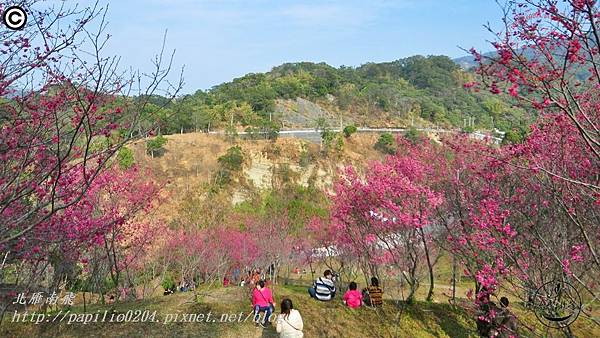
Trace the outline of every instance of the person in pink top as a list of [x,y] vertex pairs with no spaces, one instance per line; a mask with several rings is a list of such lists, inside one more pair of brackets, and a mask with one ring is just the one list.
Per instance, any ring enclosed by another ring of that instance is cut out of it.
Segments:
[[252,298],[252,305],[254,309],[255,315],[254,320],[258,326],[259,320],[259,314],[264,311],[265,313],[264,321],[260,325],[264,328],[268,325],[271,315],[274,310],[274,301],[271,290],[265,286],[265,281],[261,280],[257,284],[253,291]]
[[357,285],[354,281],[349,284],[349,288],[348,290],[344,295],[342,299],[343,299],[344,304],[348,305],[350,308],[354,309],[360,307],[362,304],[362,294],[357,289]]

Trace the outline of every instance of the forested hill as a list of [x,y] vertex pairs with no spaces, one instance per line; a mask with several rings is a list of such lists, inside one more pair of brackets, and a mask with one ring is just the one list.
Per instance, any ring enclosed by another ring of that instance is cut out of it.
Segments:
[[509,98],[482,92],[472,92],[463,88],[463,83],[475,80],[475,73],[462,68],[446,56],[414,56],[408,58],[382,63],[368,63],[358,67],[333,67],[324,63],[299,62],[282,64],[265,73],[252,73],[214,87],[207,91],[198,90],[195,94],[181,97],[163,106],[159,97],[149,109],[153,116],[161,116],[162,133],[173,133],[232,127],[275,129],[283,127],[313,127],[317,119],[321,118],[337,126],[340,122],[365,126],[405,126],[411,124],[432,125],[463,128],[466,121],[472,120],[472,128],[491,130],[495,128],[507,131],[527,125],[525,112],[513,108]]

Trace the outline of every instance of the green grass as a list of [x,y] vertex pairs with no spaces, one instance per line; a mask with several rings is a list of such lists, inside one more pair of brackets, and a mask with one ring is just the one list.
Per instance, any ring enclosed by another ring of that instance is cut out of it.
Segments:
[[[67,324],[66,320],[60,323],[11,323],[12,312],[8,312],[0,329],[0,337],[23,337],[27,336],[46,337],[237,337],[277,337],[274,328],[261,329],[254,327],[250,320],[240,323],[220,323],[220,314],[244,312],[243,319],[250,311],[250,303],[242,289],[238,287],[207,290],[194,300],[193,293],[178,293],[168,296],[161,296],[144,300],[107,305],[94,305],[86,307],[87,313],[102,313],[106,310],[117,314],[138,309],[146,309],[151,312],[156,311],[158,323],[93,323],[85,324],[77,323]],[[290,297],[303,317],[305,324],[305,337],[474,337],[474,324],[466,313],[444,304],[418,302],[410,306],[388,300],[383,308],[378,310],[363,308],[352,310],[344,306],[338,298],[332,302],[319,302],[310,298],[304,286],[277,286],[274,291],[277,303],[284,297]],[[218,321],[214,323],[163,323],[167,314],[200,313],[209,313]],[[83,308],[78,306],[70,309],[71,314],[83,313]]]
[[[66,320],[59,323],[11,323],[12,312],[7,313],[0,329],[0,337],[227,337],[278,337],[273,327],[265,329],[255,327],[250,320],[244,321],[251,310],[247,292],[238,286],[228,288],[214,288],[203,290],[195,297],[193,293],[178,293],[168,296],[160,296],[142,300],[106,305],[92,305],[87,307],[87,314],[107,311],[119,314],[129,310],[144,309],[157,312],[156,319],[160,322],[142,323],[111,323],[67,324]],[[285,297],[290,297],[302,315],[305,327],[305,337],[409,337],[413,338],[428,337],[477,337],[475,330],[475,323],[470,314],[458,307],[454,307],[446,302],[429,302],[418,301],[411,305],[387,298],[383,307],[376,310],[368,308],[350,309],[342,304],[338,295],[333,302],[321,302],[311,299],[306,292],[306,286],[294,285],[279,285],[274,288],[274,294],[277,304]],[[521,337],[556,337],[565,336],[556,331],[546,332],[531,314],[526,312],[516,304],[514,310],[523,322]],[[210,322],[164,323],[167,314],[180,315],[185,313],[206,314],[210,312],[216,321]],[[599,336],[596,328],[581,320],[574,324],[575,337]],[[220,323],[220,314],[238,314],[242,312],[242,322]],[[83,313],[83,307],[77,306],[70,309],[71,313]]]

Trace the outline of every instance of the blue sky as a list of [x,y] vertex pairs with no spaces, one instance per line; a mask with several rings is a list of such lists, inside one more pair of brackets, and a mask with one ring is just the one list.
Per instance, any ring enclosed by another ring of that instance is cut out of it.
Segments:
[[494,0],[319,0],[297,1],[285,0],[101,0],[101,4],[109,3],[108,30],[112,37],[106,53],[122,55],[122,64],[145,70],[150,69],[150,58],[159,50],[164,30],[168,30],[167,48],[176,50],[176,66],[185,65],[185,93],[191,93],[198,89],[205,89],[251,72],[264,72],[281,63],[302,61],[325,62],[335,66],[345,65],[355,66],[368,62],[389,61],[417,54],[442,54],[454,57],[465,55],[457,46],[490,50],[486,41],[492,36],[482,27],[487,21],[498,27],[500,12]]

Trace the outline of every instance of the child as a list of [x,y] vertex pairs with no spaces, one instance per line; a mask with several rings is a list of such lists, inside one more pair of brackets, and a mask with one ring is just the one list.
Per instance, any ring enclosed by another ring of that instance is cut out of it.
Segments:
[[354,281],[349,284],[349,290],[344,294],[343,299],[344,304],[348,305],[350,308],[355,309],[361,306],[362,304],[362,296],[361,292],[357,291],[357,285]]

